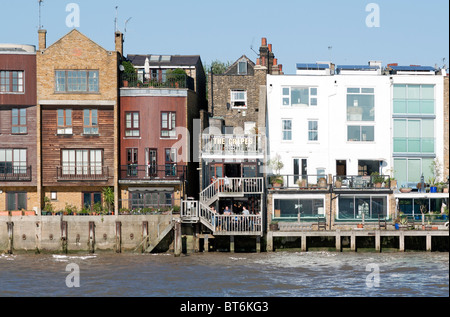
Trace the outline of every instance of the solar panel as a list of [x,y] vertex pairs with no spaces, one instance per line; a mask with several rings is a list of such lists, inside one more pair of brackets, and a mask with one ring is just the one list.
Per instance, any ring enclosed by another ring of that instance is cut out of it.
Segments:
[[297,65],[297,69],[304,69],[319,70],[328,69],[330,65],[326,64],[308,63],[298,63]]
[[434,71],[436,70],[432,67],[428,66],[391,66],[392,69],[398,71]]

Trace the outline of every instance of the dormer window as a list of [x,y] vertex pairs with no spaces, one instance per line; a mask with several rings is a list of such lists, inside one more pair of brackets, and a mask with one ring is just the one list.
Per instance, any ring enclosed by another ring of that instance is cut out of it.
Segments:
[[237,71],[238,75],[247,75],[247,61],[243,60],[238,62],[238,67]]
[[232,108],[245,109],[247,108],[247,91],[245,90],[231,90],[231,101],[230,103]]

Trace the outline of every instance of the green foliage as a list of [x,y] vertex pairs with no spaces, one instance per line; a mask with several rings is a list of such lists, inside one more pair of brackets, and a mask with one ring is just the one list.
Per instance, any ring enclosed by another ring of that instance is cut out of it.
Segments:
[[112,211],[112,210],[114,207],[114,192],[113,188],[109,187],[104,187],[103,190],[103,197],[105,204],[105,210],[108,211]]
[[124,73],[131,74],[135,74],[136,72],[136,70],[131,62],[127,61],[123,61],[122,64],[124,67]]
[[44,206],[43,211],[44,211],[48,213],[52,213],[54,212],[54,208],[49,197],[44,197]]

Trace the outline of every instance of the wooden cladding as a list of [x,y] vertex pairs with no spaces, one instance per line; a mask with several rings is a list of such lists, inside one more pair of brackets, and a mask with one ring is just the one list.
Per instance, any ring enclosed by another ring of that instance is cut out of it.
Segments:
[[[94,186],[113,186],[113,181],[114,161],[114,111],[113,107],[102,107],[98,108],[91,106],[86,107],[76,106],[43,106],[42,113],[42,162],[45,162],[42,167],[43,186],[85,186],[91,183]],[[64,150],[102,150],[101,165],[95,167],[99,167],[100,173],[88,173],[89,177],[82,173],[80,177],[69,177],[62,172],[62,170],[57,168],[63,166],[62,155]],[[58,132],[58,110],[65,110],[66,114],[69,109],[71,114],[71,133],[62,134]],[[89,126],[85,125],[85,116],[86,110],[95,110],[98,130],[97,134],[86,134],[86,128],[92,128],[92,121]]]

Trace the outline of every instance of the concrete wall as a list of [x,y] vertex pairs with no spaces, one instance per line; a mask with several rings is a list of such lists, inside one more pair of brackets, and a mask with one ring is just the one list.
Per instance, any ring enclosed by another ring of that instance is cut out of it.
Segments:
[[[13,222],[13,253],[21,252],[62,253],[63,249],[61,238],[62,236],[61,221],[67,222],[67,252],[87,252],[91,251],[90,242],[90,222],[94,222],[94,233],[95,237],[94,252],[102,251],[115,252],[132,252],[137,248],[136,252],[142,252],[143,228],[143,222],[148,221],[149,244],[157,240],[158,232],[162,232],[171,222],[174,216],[170,215],[148,215],[144,216],[21,216],[0,216],[0,253],[9,252],[8,222]],[[116,244],[119,237],[116,233],[116,222],[121,222],[120,244]],[[162,243],[162,249],[170,249],[170,238],[168,243]]]

